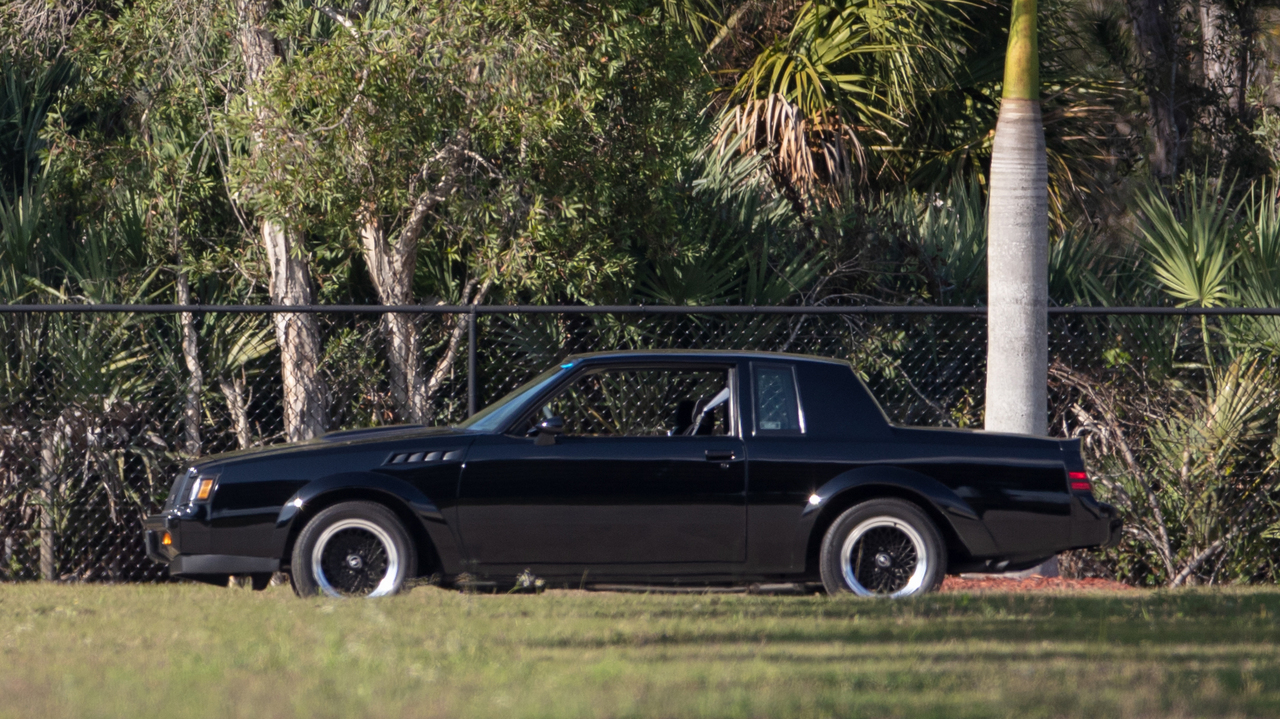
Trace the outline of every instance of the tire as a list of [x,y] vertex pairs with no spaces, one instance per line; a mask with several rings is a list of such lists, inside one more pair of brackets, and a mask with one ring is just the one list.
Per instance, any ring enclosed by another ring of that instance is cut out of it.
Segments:
[[354,501],[335,505],[320,512],[305,525],[294,545],[290,575],[293,588],[300,597],[322,596],[339,597],[376,597],[396,594],[405,588],[407,580],[415,576],[417,564],[416,549],[407,531],[393,512],[383,505],[365,501]]
[[859,596],[897,598],[916,596],[934,590],[941,584],[946,572],[946,552],[940,534],[932,521],[917,505],[899,499],[876,499],[855,505],[840,515],[825,533],[820,556],[820,571],[823,584],[829,594],[853,593]]

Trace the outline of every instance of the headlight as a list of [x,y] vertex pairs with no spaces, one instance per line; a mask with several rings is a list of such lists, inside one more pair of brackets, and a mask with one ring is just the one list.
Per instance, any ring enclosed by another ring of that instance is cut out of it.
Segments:
[[191,493],[193,483],[197,475],[197,471],[193,468],[179,473],[175,479],[164,505],[164,510],[167,511],[173,509],[184,502],[183,497],[189,497]]

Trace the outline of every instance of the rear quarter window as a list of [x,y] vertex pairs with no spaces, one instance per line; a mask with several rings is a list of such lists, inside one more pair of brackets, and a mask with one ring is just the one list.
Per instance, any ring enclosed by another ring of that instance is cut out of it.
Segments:
[[799,434],[803,432],[803,427],[794,371],[790,365],[752,365],[755,426],[755,434]]

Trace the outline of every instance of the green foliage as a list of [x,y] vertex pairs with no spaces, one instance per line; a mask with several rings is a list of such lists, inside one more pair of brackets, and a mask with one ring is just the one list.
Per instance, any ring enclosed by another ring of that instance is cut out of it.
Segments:
[[1087,391],[1098,412],[1099,426],[1085,433],[1093,444],[1108,498],[1128,512],[1128,525],[1133,541],[1115,562],[1119,572],[1129,580],[1178,586],[1185,583],[1250,581],[1269,572],[1273,547],[1266,533],[1280,509],[1276,478],[1276,418],[1280,403],[1273,363],[1263,358],[1239,356],[1224,367],[1209,370],[1204,391],[1172,380],[1148,385],[1142,400],[1126,400],[1109,394],[1114,388]]
[[[664,195],[697,128],[672,120],[692,120],[697,109],[693,58],[654,11],[620,5],[604,11],[578,10],[567,16],[534,3],[513,0],[507,3],[430,3],[365,15],[363,25],[310,38],[297,38],[290,60],[273,68],[268,94],[253,103],[239,99],[226,119],[235,133],[279,139],[264,143],[260,152],[235,160],[235,191],[254,210],[335,238],[353,238],[361,223],[376,219],[393,243],[406,228],[415,228],[415,206],[430,206],[423,233],[429,267],[460,266],[464,270],[420,274],[423,294],[447,297],[457,291],[456,277],[495,275],[508,291],[535,297],[589,298],[623,279],[634,252],[663,239]],[[616,114],[620,105],[627,108],[626,120]]]
[[918,248],[923,260],[922,266],[939,302],[946,304],[979,304],[986,290],[986,197],[975,179],[957,179],[945,191],[919,197],[915,228],[918,238]]
[[1153,274],[1164,290],[1182,306],[1211,307],[1223,306],[1235,299],[1231,270],[1236,261],[1241,228],[1238,221],[1237,208],[1222,198],[1232,195],[1232,187],[1223,187],[1221,181],[1200,180],[1192,176],[1178,198],[1171,199],[1156,187],[1136,199],[1143,214],[1140,227],[1146,241],[1145,248],[1150,253]]
[[771,240],[778,242],[770,228],[753,227],[755,221],[750,212],[746,218],[727,218],[725,213],[694,211],[688,221],[683,255],[656,259],[645,263],[638,279],[636,293],[641,300],[658,304],[683,305],[747,304],[766,305],[784,304],[811,288],[821,270],[821,258],[786,245],[781,248],[771,247]]
[[397,417],[389,390],[381,379],[386,373],[383,361],[376,350],[377,344],[369,331],[360,331],[353,328],[341,328],[327,341],[321,368],[325,375],[332,397],[331,406],[335,415],[331,420],[336,427],[357,428],[397,423]]

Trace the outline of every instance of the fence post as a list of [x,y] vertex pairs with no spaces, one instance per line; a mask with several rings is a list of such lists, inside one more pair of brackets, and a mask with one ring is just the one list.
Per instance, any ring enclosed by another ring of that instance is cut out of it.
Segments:
[[467,369],[467,387],[468,417],[474,415],[478,409],[477,359],[476,312],[476,306],[473,302],[470,306],[468,318],[468,346]]

